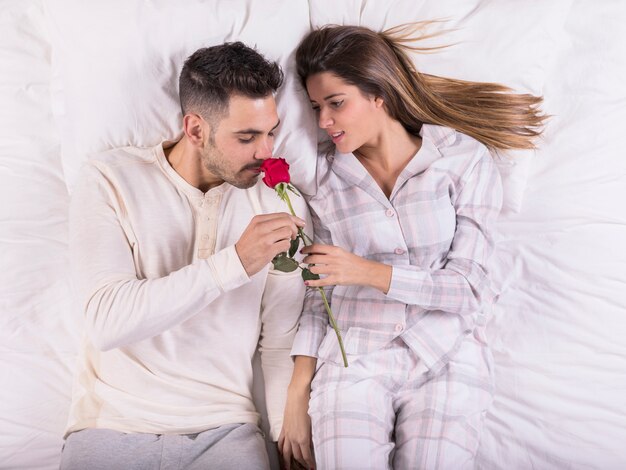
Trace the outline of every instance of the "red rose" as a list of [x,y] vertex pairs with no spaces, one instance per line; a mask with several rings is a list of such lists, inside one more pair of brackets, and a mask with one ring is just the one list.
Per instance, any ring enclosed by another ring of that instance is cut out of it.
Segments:
[[289,165],[284,158],[272,158],[264,160],[260,168],[264,173],[263,182],[269,187],[273,189],[280,183],[290,183]]

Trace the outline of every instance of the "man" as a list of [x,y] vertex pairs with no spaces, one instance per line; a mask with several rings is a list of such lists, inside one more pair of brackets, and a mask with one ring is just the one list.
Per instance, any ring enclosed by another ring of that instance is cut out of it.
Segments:
[[[305,221],[282,212],[284,203],[258,180],[260,163],[272,156],[273,140],[279,121],[273,95],[283,80],[280,68],[240,42],[198,50],[185,62],[179,82],[184,135],[174,146],[165,143],[152,148],[125,148],[107,152],[88,162],[72,200],[70,216],[71,264],[79,302],[87,323],[61,466],[68,469],[268,468],[268,459],[252,397],[252,358],[259,343],[271,433],[276,441],[280,432],[285,395],[292,368],[289,354],[304,296],[304,285],[297,271],[290,274],[270,272],[270,260],[288,248]],[[305,203],[298,201],[297,214],[307,215]]]

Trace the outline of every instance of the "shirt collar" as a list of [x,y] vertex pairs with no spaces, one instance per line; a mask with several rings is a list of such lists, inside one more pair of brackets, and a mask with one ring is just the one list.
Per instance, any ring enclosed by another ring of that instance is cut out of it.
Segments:
[[[422,139],[422,145],[400,175],[400,179],[407,179],[423,172],[435,161],[443,155],[442,150],[456,142],[457,134],[455,130],[450,128],[436,125],[423,124],[420,130],[420,135]],[[337,152],[336,148],[331,148],[326,157],[333,172],[349,184],[364,187],[376,184],[367,171],[353,153],[343,154]]]
[[420,130],[420,135],[422,138],[422,143],[421,147],[402,172],[399,179],[406,179],[419,174],[426,170],[437,160],[443,156],[443,149],[455,143],[456,141],[456,131],[450,128],[436,125],[423,124]]

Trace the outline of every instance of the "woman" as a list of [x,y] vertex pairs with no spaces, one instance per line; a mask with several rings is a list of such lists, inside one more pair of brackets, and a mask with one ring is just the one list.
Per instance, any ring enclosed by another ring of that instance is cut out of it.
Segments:
[[319,124],[335,145],[317,159],[317,193],[308,199],[314,221],[316,243],[303,249],[312,272],[322,276],[320,280],[306,282],[311,287],[325,287],[343,336],[350,367],[343,368],[339,347],[317,290],[310,288],[292,353],[296,358],[279,446],[288,467],[291,457],[309,468],[338,469],[390,468],[403,469],[430,468],[456,469],[473,467],[484,415],[491,401],[492,383],[489,349],[483,335],[486,316],[494,297],[485,265],[493,247],[491,228],[500,210],[502,195],[499,175],[487,149],[532,148],[544,118],[539,112],[540,97],[514,94],[501,85],[460,81],[417,73],[405,52],[407,39],[399,29],[381,33],[354,26],[334,26],[312,32],[300,43],[296,56],[298,74],[317,113]]

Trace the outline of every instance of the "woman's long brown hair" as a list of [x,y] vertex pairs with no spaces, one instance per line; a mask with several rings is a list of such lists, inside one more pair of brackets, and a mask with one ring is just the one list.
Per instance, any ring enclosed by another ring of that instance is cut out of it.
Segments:
[[424,30],[431,22],[421,22],[394,28],[380,33],[358,26],[327,26],[309,33],[300,44],[296,53],[297,71],[302,85],[306,87],[307,78],[319,72],[329,72],[358,87],[364,95],[381,97],[390,116],[400,122],[410,134],[418,135],[423,123],[446,126],[473,137],[491,149],[529,149],[535,147],[534,141],[541,133],[545,117],[539,109],[543,98],[527,94],[516,94],[508,87],[495,83],[473,82],[425,74],[417,71],[406,51],[429,52],[442,47],[420,47],[415,45],[415,41],[432,37],[437,34],[423,34],[417,38],[416,33]]

